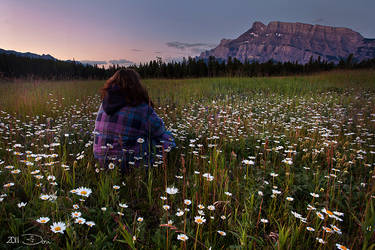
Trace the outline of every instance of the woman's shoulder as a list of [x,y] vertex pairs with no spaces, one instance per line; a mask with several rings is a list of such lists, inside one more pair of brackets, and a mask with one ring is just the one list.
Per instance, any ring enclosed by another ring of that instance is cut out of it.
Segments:
[[146,103],[141,103],[141,104],[133,106],[125,106],[119,110],[121,111],[119,112],[128,112],[141,113],[145,113],[152,112],[153,108],[149,105]]

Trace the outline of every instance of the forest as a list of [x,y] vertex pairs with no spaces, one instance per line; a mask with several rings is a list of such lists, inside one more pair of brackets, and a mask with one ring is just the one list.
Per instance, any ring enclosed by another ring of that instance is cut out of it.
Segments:
[[[374,59],[357,62],[351,53],[347,58],[342,58],[338,64],[323,60],[319,57],[316,59],[310,58],[309,62],[305,64],[300,64],[297,62],[276,62],[272,60],[262,63],[255,61],[247,61],[242,62],[235,58],[230,57],[226,60],[219,59],[212,57],[206,60],[191,57],[185,58],[181,61],[164,62],[160,56],[146,63],[141,63],[138,65],[131,65],[126,67],[134,68],[140,74],[142,78],[184,78],[207,77],[237,77],[277,76],[300,75],[307,74],[338,69],[368,69],[375,68],[375,57]],[[111,65],[107,68],[96,65],[83,64],[77,61],[69,61],[38,59],[20,56],[12,54],[0,54],[0,80],[4,81],[17,79],[38,80],[82,80],[86,79],[90,80],[95,79],[100,80],[109,78],[115,71],[124,66],[118,65]]]

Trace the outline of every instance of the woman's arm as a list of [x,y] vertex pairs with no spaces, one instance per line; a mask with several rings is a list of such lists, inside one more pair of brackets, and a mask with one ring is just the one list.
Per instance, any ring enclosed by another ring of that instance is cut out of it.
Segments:
[[163,121],[156,113],[153,108],[150,107],[151,111],[150,110],[150,115],[148,121],[148,127],[149,135],[151,138],[151,140],[155,140],[158,144],[160,142],[162,143],[164,148],[171,147],[175,147],[176,145],[174,141],[174,139],[171,133],[165,129],[165,126]]

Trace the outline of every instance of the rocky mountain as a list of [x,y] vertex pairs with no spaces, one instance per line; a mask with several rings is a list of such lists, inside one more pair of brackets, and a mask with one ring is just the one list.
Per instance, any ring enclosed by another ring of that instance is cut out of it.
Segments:
[[28,52],[22,53],[24,52],[19,52],[12,50],[8,50],[0,49],[0,54],[13,54],[19,56],[27,57],[32,58],[42,59],[51,60],[58,60],[52,56],[48,54],[43,54],[41,55]]
[[365,59],[370,59],[375,58],[375,39],[367,39],[358,33],[348,28],[335,27],[297,23],[278,22],[276,21],[266,25],[260,22],[254,22],[250,29],[235,39],[222,39],[219,45],[215,48],[208,51],[202,52],[199,58],[206,59],[210,56],[225,60],[230,56],[238,59],[243,62],[247,59],[251,61],[265,62],[269,60],[284,62],[288,61],[292,62],[307,63],[312,56],[315,60],[320,56],[322,60],[326,60],[330,62],[338,63],[341,58],[347,58],[350,54],[354,54],[354,60],[361,61]]

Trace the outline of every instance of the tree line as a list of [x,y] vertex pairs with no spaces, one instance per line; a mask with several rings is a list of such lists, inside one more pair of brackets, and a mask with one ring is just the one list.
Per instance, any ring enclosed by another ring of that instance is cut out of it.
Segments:
[[[181,61],[163,62],[160,57],[147,63],[141,63],[138,65],[132,65],[127,67],[135,69],[143,78],[178,78],[201,77],[223,77],[246,76],[250,77],[263,76],[278,76],[302,74],[306,74],[337,69],[354,69],[375,68],[375,59],[365,60],[360,62],[356,62],[351,54],[346,58],[340,60],[338,64],[323,60],[319,57],[316,59],[310,58],[309,62],[305,64],[300,64],[296,62],[275,62],[271,60],[261,63],[246,60],[242,62],[235,58],[230,57],[226,60],[221,60],[211,56],[207,60],[190,57]],[[43,59],[25,57],[12,54],[0,54],[0,79],[10,80],[15,79],[71,80],[76,79],[106,79],[113,75],[115,71],[123,67],[118,65],[112,65],[108,68],[100,67],[97,65],[89,65],[74,61],[47,60]]]

